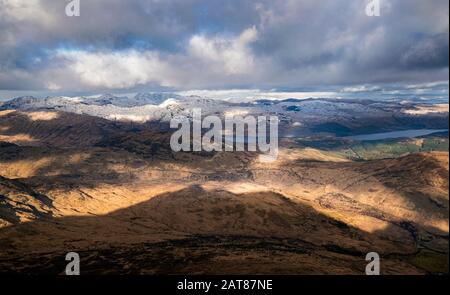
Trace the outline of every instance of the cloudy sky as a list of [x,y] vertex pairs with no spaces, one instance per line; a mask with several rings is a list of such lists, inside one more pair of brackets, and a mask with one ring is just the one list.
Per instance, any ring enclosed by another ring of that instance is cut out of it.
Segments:
[[277,89],[281,91],[323,91],[331,90],[351,93],[404,90],[436,92],[448,96],[449,62],[449,5],[447,0],[381,0],[381,17],[368,17],[365,11],[368,0],[229,0],[81,0],[81,15],[77,17],[66,17],[65,7],[69,0],[0,0],[0,96],[12,96],[21,93],[85,93],[175,90]]

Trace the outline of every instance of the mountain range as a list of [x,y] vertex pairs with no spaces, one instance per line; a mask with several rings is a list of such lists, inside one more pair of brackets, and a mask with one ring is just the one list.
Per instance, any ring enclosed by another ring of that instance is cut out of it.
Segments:
[[[196,97],[182,97],[171,94],[140,94],[131,99],[107,95],[91,98],[52,97],[44,99],[24,97],[3,103],[0,113],[0,246],[0,272],[60,274],[64,272],[66,252],[74,251],[80,254],[83,273],[88,274],[364,274],[366,253],[376,252],[380,254],[383,274],[448,274],[449,176],[448,133],[420,137],[383,140],[368,143],[345,139],[344,135],[418,128],[448,129],[448,106],[398,102],[322,99],[268,101],[264,100],[242,103]],[[257,152],[173,152],[170,148],[170,132],[166,123],[175,114],[188,114],[193,107],[201,107],[208,114],[277,114],[281,119],[280,157],[274,163],[260,163]]]

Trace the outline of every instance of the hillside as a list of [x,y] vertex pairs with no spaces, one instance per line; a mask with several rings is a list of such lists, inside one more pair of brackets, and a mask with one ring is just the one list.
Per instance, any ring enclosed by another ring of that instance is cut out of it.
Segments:
[[[172,153],[168,145],[169,134],[151,125],[110,121],[90,116],[51,111],[5,111],[0,116],[2,140],[0,151],[0,240],[4,250],[0,255],[0,271],[59,273],[63,270],[65,251],[75,249],[81,253],[86,273],[326,273],[358,274],[364,271],[366,253],[376,251],[383,256],[383,273],[441,273],[447,271],[448,243],[448,152],[414,153],[396,158],[355,162],[344,156],[328,151],[298,146],[291,140],[281,140],[280,158],[275,163],[260,163],[256,153]],[[30,141],[16,140],[19,134],[34,139]]]

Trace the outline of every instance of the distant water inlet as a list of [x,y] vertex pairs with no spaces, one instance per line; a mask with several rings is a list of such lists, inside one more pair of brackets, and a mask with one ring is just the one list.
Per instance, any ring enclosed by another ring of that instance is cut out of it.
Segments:
[[414,129],[410,130],[406,130],[389,132],[369,134],[342,137],[348,139],[362,141],[370,141],[387,139],[402,138],[412,138],[443,132],[448,132],[448,129]]

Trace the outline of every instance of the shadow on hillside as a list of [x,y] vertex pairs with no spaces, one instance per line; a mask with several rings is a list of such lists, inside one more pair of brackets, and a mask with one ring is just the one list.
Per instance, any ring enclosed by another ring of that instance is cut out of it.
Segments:
[[[82,252],[83,268],[87,273],[171,273],[219,273],[234,270],[243,273],[331,273],[341,271],[345,273],[363,273],[365,252],[378,252],[391,261],[384,271],[396,273],[411,273],[415,271],[411,261],[419,254],[416,243],[415,228],[409,223],[392,224],[374,233],[367,233],[326,216],[305,205],[296,203],[274,193],[251,193],[236,195],[223,191],[205,191],[200,187],[195,186],[173,193],[166,193],[134,206],[116,211],[104,216],[51,218],[0,229],[0,248],[7,250],[0,253],[0,272],[44,273],[59,273],[65,266],[64,254],[70,251]],[[172,153],[168,144],[168,134],[155,131],[145,124],[117,123],[97,118],[65,113],[59,117],[48,121],[34,121],[19,112],[0,117],[0,131],[8,135],[27,134],[43,143],[39,148],[4,144],[0,148],[0,162],[16,166],[20,161],[39,162],[51,156],[51,161],[41,163],[31,176],[16,180],[31,187],[42,188],[59,186],[67,190],[83,187],[95,188],[102,184],[133,184],[139,168],[177,163],[189,170],[201,170],[192,180],[240,180],[253,177],[246,169],[246,165],[257,155],[249,153],[233,153],[233,157],[216,158],[224,154],[204,153]],[[415,166],[408,167],[407,162],[398,162],[398,170],[392,170],[387,161],[360,163],[307,163],[303,162],[294,163],[308,169],[320,167],[354,169],[363,177],[374,177],[385,186],[394,189],[419,210],[430,208],[448,219],[448,199],[424,193],[415,188],[426,184],[420,176],[424,171],[411,174]],[[448,252],[431,254],[414,263],[423,270],[438,272],[429,268],[436,265],[436,258],[447,260]],[[423,166],[429,168],[448,181],[448,172],[432,160],[425,157],[421,161]],[[448,232],[434,239],[448,246]],[[414,185],[410,188],[398,186],[405,180]],[[126,165],[127,171],[114,169],[119,165]],[[68,160],[86,153],[80,160]],[[181,173],[180,167],[175,167],[173,173]]]
[[[67,252],[75,251],[81,254],[83,274],[113,273],[118,274],[190,274],[199,273],[214,274],[237,273],[242,274],[317,273],[363,273],[366,264],[365,255],[370,252],[377,252],[384,258],[383,273],[413,273],[430,271],[427,263],[415,263],[415,257],[420,254],[409,232],[405,231],[398,236],[393,236],[390,227],[398,227],[392,224],[382,231],[367,233],[324,215],[304,204],[294,202],[281,195],[270,192],[259,192],[236,195],[225,191],[207,191],[198,186],[192,186],[176,192],[162,194],[142,203],[116,211],[104,216],[78,217],[67,217],[35,221],[0,229],[0,244],[3,251],[0,255],[0,272],[7,273],[17,272],[30,274],[39,273],[57,274],[63,271],[66,263],[64,259]],[[442,260],[448,256],[448,254],[431,253]]]
[[[170,133],[156,131],[155,123],[137,124],[118,123],[96,118],[64,113],[54,119],[46,121],[33,121],[24,113],[14,112],[0,117],[0,126],[9,126],[5,132],[10,135],[19,134],[31,129],[30,136],[42,139],[42,146],[20,146],[15,144],[5,143],[0,143],[0,163],[6,171],[1,176],[17,179],[25,184],[45,192],[54,188],[67,191],[79,188],[95,188],[102,184],[118,185],[123,184],[133,184],[142,169],[159,173],[171,173],[175,179],[179,173],[190,174],[190,181],[201,180],[227,181],[238,179],[247,179],[252,176],[247,170],[247,164],[257,157],[257,153],[242,152],[218,154],[214,152],[174,153],[170,147]],[[67,147],[59,142],[73,133],[79,137],[80,144]],[[81,129],[88,132],[92,129],[92,137],[84,141],[84,137],[90,134],[81,133],[76,130]],[[48,147],[48,141],[54,143]],[[20,172],[13,172],[21,169],[25,171]]]
[[[367,186],[368,180],[372,179],[382,187],[395,192],[403,201],[405,208],[428,217],[445,220],[449,220],[449,200],[448,196],[449,178],[449,171],[447,166],[448,160],[448,153],[440,153],[432,155],[425,153],[419,153],[393,159],[376,160],[361,162],[350,162],[340,163],[326,162],[328,163],[296,161],[292,166],[298,170],[309,171],[316,169],[351,171],[352,173],[356,172],[358,177],[350,179],[347,173],[336,173],[335,178],[332,184],[340,193],[345,194],[353,189],[363,190],[354,194],[362,194],[377,193],[374,189]],[[447,160],[438,160],[437,157],[447,157]],[[438,230],[442,234],[449,234]]]

